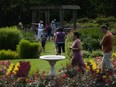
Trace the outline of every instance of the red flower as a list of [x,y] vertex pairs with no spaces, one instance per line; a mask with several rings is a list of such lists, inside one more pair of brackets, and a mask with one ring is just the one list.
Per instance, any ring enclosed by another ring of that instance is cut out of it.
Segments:
[[65,74],[61,77],[64,79],[69,75]]
[[79,72],[81,72],[81,69],[79,68],[76,70]]

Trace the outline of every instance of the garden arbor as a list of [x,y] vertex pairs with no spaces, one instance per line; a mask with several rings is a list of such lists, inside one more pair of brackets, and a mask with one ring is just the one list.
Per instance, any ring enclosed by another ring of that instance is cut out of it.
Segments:
[[59,6],[41,6],[35,7],[31,7],[32,13],[32,23],[35,23],[37,19],[36,20],[37,16],[37,12],[40,11],[38,12],[43,11],[44,11],[45,15],[45,23],[49,22],[50,20],[50,16],[49,18],[50,14],[50,10],[59,10],[60,20],[60,26],[63,27],[64,17],[64,13],[63,15],[65,9],[66,10],[72,10],[73,12],[73,25],[74,29],[76,29],[76,25],[77,15],[77,10],[81,9],[80,8],[79,6],[75,5],[63,5]]

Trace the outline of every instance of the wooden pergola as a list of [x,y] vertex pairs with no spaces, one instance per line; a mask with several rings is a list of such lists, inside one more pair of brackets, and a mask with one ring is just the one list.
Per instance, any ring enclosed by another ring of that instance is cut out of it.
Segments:
[[63,15],[65,9],[66,10],[73,10],[73,25],[75,30],[76,28],[77,14],[77,10],[81,9],[80,8],[79,6],[75,5],[62,5],[60,6],[41,6],[35,7],[31,7],[32,13],[32,23],[35,23],[36,22],[37,12],[43,10],[45,13],[45,23],[49,22],[50,20],[49,15],[50,17],[50,10],[59,10],[59,14],[60,12],[59,16],[60,14],[60,26],[63,27],[64,23],[63,25],[64,17],[64,13]]

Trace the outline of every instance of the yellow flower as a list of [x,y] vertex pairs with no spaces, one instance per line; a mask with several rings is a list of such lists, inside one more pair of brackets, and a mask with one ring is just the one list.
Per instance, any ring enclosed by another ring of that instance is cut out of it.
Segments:
[[87,70],[89,70],[91,68],[88,66],[86,66]]
[[19,67],[20,65],[20,63],[16,63],[15,67]]
[[13,71],[18,71],[20,69],[17,67],[15,67]]
[[92,64],[95,62],[91,59],[89,62]]
[[7,73],[5,74],[10,74],[12,71],[14,66],[15,65],[11,63],[8,69],[7,68]]
[[12,72],[13,72],[13,73],[15,76],[18,70],[19,72],[20,63],[16,63],[14,68]]
[[112,57],[115,58],[116,58],[116,53],[112,53]]
[[104,80],[106,77],[106,75],[103,75]]
[[98,68],[96,71],[96,73],[99,73],[100,72]]
[[95,64],[94,60],[91,60],[89,61],[92,66],[92,68],[94,71],[97,67],[96,62]]
[[94,62],[92,66],[92,67],[94,71],[97,67],[95,63]]
[[15,71],[11,72],[15,75],[17,74],[17,71]]

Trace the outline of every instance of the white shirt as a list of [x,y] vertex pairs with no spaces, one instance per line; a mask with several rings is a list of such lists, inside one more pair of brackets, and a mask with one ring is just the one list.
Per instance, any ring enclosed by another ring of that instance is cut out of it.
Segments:
[[43,29],[43,24],[39,23],[38,25],[38,29]]

